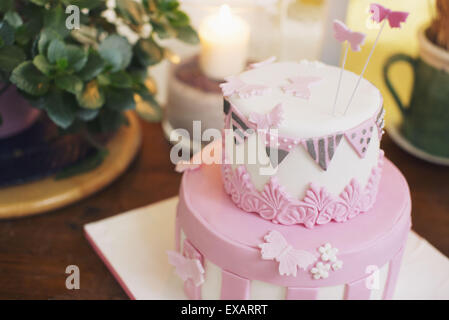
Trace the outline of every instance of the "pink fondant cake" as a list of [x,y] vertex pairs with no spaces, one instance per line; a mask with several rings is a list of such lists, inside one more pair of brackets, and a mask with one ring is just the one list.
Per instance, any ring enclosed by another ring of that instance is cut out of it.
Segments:
[[169,259],[183,281],[187,297],[191,299],[388,299],[392,297],[410,224],[411,203],[407,183],[397,168],[384,155],[379,147],[383,125],[382,97],[376,87],[363,79],[347,113],[343,111],[358,77],[350,72],[344,71],[339,100],[333,113],[333,97],[340,70],[317,62],[294,62],[274,63],[270,61],[257,65],[223,84],[225,125],[222,141],[215,142],[193,157],[197,160],[217,151],[223,163],[208,165],[180,164],[177,169],[184,169],[176,221],[176,250],[169,253]]

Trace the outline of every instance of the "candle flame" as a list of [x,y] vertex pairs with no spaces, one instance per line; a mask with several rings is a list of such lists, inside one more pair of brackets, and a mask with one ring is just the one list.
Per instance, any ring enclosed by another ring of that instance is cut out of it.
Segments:
[[230,5],[224,4],[220,6],[219,13],[218,17],[221,24],[226,24],[232,21],[233,17],[232,16],[231,10],[229,6]]
[[231,10],[228,4],[224,4],[220,6],[220,8],[219,12],[220,18],[227,19],[231,18],[232,17]]

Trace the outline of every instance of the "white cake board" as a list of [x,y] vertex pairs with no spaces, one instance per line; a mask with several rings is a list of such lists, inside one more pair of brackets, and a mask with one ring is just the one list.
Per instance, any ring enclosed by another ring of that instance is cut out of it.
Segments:
[[[94,249],[109,269],[131,299],[185,299],[181,281],[175,274],[172,267],[168,264],[166,250],[174,250],[174,226],[176,207],[179,198],[175,197],[161,202],[137,209],[102,220],[85,225],[85,234]],[[439,252],[425,240],[412,231],[409,236],[394,299],[449,299],[449,259]]]

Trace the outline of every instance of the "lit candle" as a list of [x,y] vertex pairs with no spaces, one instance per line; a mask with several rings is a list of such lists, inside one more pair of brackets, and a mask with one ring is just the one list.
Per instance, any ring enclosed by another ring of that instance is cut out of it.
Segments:
[[250,31],[249,25],[241,18],[232,14],[229,6],[225,4],[221,6],[218,14],[208,16],[201,24],[199,29],[199,33],[201,41],[200,66],[204,74],[213,79],[221,80],[228,76],[240,73],[245,68],[247,60]]

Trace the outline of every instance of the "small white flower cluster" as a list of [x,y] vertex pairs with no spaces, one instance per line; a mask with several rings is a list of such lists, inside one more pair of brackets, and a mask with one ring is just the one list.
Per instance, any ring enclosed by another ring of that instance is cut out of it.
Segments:
[[317,262],[314,267],[310,271],[313,278],[317,280],[320,279],[325,279],[329,277],[329,271],[331,270],[336,271],[343,268],[343,262],[337,258],[338,249],[333,247],[330,243],[326,243],[318,249],[320,256],[321,261]]
[[107,0],[106,3],[107,10],[102,13],[102,16],[109,22],[116,25],[118,34],[127,38],[127,39],[131,44],[135,44],[140,38],[147,38],[151,34],[152,28],[147,17],[143,17],[145,21],[141,28],[139,34],[133,30],[119,17],[117,15],[115,11],[116,5],[116,0]]

